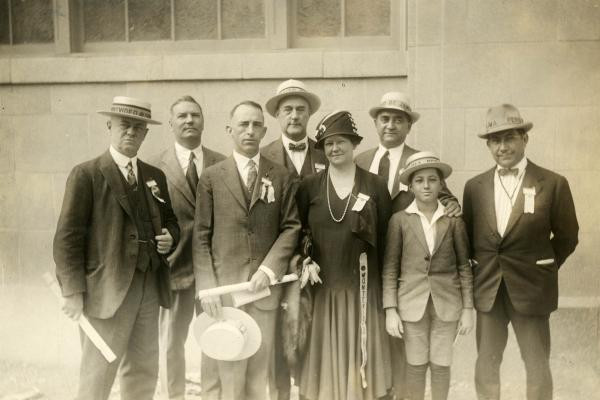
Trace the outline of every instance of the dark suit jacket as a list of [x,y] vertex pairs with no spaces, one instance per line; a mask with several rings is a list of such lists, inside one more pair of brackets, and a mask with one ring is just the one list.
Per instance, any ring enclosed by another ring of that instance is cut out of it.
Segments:
[[[494,194],[494,168],[469,180],[466,184],[464,192],[464,216],[471,245],[471,255],[477,264],[473,267],[475,305],[478,310],[486,312],[490,310],[494,302],[501,280],[505,281],[510,299],[518,312],[531,315],[545,315],[556,309],[558,302],[558,269],[574,250],[578,242],[578,225],[573,200],[567,180],[554,172],[541,168],[528,160],[522,186],[519,192],[503,238],[497,231]],[[524,213],[524,197],[522,188],[535,187],[534,213]],[[545,259],[554,259],[550,264],[542,265],[538,262]]]
[[[233,156],[210,167],[203,171],[198,185],[195,222],[193,236],[193,259],[197,290],[248,281],[261,264],[268,266],[279,280],[288,269],[289,261],[297,244],[300,228],[300,224],[295,199],[295,181],[285,168],[275,164],[263,156],[260,160],[257,182],[248,208],[242,188],[242,182]],[[281,295],[281,286],[271,287],[272,295],[252,303],[261,309],[272,310],[277,308]],[[259,198],[263,184],[262,178],[271,180],[274,190],[275,202],[269,203]],[[231,305],[231,298],[227,296],[222,299],[225,305]]]
[[[287,153],[284,148],[282,140],[280,137],[261,149],[261,155],[269,159],[279,165],[287,166],[289,172],[295,176],[299,176],[293,164],[286,163],[286,159]],[[316,168],[316,164],[320,164],[326,167],[328,165],[328,161],[323,151],[315,148],[316,142],[309,138],[308,141],[308,149],[305,161],[310,163],[312,174],[320,171]]]
[[[420,151],[412,148],[405,144],[399,164],[395,173],[394,186],[392,194],[391,192],[393,212],[395,212],[403,210],[411,204],[414,199],[414,195],[409,191],[399,191],[399,176],[402,169],[406,167],[406,160],[414,154]],[[358,166],[368,171],[373,161],[377,148],[373,148],[365,151],[356,156],[355,161]],[[439,195],[439,199],[445,206],[449,200],[458,201],[454,195],[449,191],[444,181],[443,187]]]
[[401,211],[394,214],[389,222],[383,272],[383,308],[398,307],[402,320],[414,322],[419,321],[424,314],[429,297],[431,295],[437,315],[444,321],[455,321],[459,319],[463,308],[473,308],[473,279],[469,259],[469,246],[465,226],[462,219],[443,216],[436,222],[436,235],[433,254],[430,254],[419,215]]
[[[54,240],[54,258],[56,265],[56,274],[64,297],[81,292],[84,296],[84,311],[86,315],[104,319],[112,317],[121,304],[133,279],[139,248],[137,230],[119,170],[110,153],[106,152],[100,156],[74,167],[67,180],[63,203]],[[159,169],[138,160],[138,186],[145,192],[155,233],[159,234],[162,228],[167,228],[174,239],[174,249],[179,239],[179,228],[171,205],[165,176]],[[159,293],[169,295],[168,278],[169,269],[165,258],[160,256],[161,262],[159,273]],[[154,198],[146,183],[152,179],[157,183],[163,203]],[[161,296],[161,306],[170,307],[170,298]]]
[[[195,207],[195,195],[190,188],[176,155],[175,148],[172,147],[149,159],[149,163],[158,167],[165,173],[167,179],[169,192],[173,208],[181,230],[179,243],[175,250],[168,258],[171,269],[171,289],[176,290],[186,289],[192,286],[194,282],[194,275],[192,259],[192,235],[194,223]],[[203,146],[203,170],[212,165],[227,158],[220,153],[211,150]]]

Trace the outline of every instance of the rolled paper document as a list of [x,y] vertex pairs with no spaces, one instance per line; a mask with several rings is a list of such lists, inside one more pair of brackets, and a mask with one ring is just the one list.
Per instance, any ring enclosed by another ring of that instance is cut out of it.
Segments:
[[[77,321],[80,327],[94,345],[101,353],[106,360],[110,363],[114,361],[117,357],[97,331],[90,323],[88,319],[82,314]],[[60,299],[63,298],[57,282],[50,273],[47,272],[43,274],[43,278],[49,286],[52,292]]]
[[[206,297],[222,295],[242,291],[246,291],[250,290],[251,285],[250,281],[236,284],[226,285],[214,288],[199,290],[196,297],[199,299]],[[297,274],[294,273],[283,276],[280,280],[275,283],[276,284],[286,283],[296,281],[298,278]]]

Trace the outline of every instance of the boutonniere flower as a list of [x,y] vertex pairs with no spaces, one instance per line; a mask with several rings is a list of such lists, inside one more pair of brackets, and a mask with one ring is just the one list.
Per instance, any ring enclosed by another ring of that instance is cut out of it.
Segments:
[[160,189],[154,179],[153,179],[146,181],[146,185],[150,188],[152,196],[160,202],[165,204],[165,200],[160,197],[161,195]]
[[266,177],[263,177],[261,180],[262,183],[261,188],[261,193],[260,198],[263,202],[270,203],[274,202],[275,200],[274,189],[272,181]]
[[322,171],[325,170],[326,167],[325,164],[319,163],[315,163],[314,166],[317,173]]

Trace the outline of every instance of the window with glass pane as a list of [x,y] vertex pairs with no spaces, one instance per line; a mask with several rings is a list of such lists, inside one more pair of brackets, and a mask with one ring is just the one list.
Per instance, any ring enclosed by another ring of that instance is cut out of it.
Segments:
[[176,0],[174,4],[175,12],[175,39],[180,40],[207,39],[218,39],[218,0]]
[[264,0],[247,0],[243,1],[235,0],[222,0],[222,36],[224,39],[237,38],[260,38],[265,36],[265,23]]
[[[52,43],[54,40],[53,0],[10,0],[7,2],[3,2],[3,13],[8,12],[5,16],[0,17],[4,20],[2,25],[6,24],[12,28],[12,44]],[[3,28],[0,27],[3,44],[7,33]]]
[[101,0],[89,1],[84,2],[83,10],[84,32],[85,42],[118,41],[123,41],[126,39],[125,28],[125,0]]
[[128,0],[129,11],[128,14],[129,18],[128,25],[130,40],[137,41],[165,40],[171,38],[171,0]]

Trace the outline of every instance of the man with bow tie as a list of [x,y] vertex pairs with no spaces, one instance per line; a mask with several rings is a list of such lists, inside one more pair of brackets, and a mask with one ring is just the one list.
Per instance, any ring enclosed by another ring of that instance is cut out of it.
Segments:
[[478,356],[475,368],[475,384],[479,400],[500,399],[500,367],[508,335],[508,323],[512,324],[527,374],[527,400],[543,400],[552,398],[553,387],[549,361],[550,353],[550,337],[549,316],[558,306],[558,270],[578,244],[578,225],[572,196],[567,180],[562,176],[538,166],[525,157],[525,149],[529,139],[528,132],[534,125],[523,120],[517,108],[508,103],[488,109],[486,120],[486,131],[477,135],[485,140],[497,166],[467,181],[464,191],[464,217],[470,241],[473,266],[475,306],[477,310],[476,336]]
[[170,271],[166,258],[177,245],[180,231],[171,204],[165,176],[161,170],[143,162],[136,155],[148,132],[147,124],[161,124],[151,119],[150,104],[134,98],[116,96],[109,111],[99,112],[110,117],[107,125],[110,138],[110,148],[99,157],[75,166],[68,177],[61,211],[54,240],[54,257],[56,264],[56,273],[64,299],[63,311],[75,321],[83,313],[116,355],[117,359],[109,363],[94,346],[88,336],[82,336],[82,355],[77,399],[107,400],[117,372],[119,372],[121,400],[153,400],[158,372],[158,328],[159,306],[167,307],[171,306],[171,292],[169,287]]
[[[175,140],[174,145],[148,161],[158,167],[165,173],[174,211],[177,217],[181,231],[179,244],[168,258],[171,269],[171,278],[170,287],[172,291],[173,303],[170,309],[160,308],[160,366],[161,396],[166,399],[185,399],[185,343],[195,307],[195,287],[192,258],[192,237],[196,200],[196,191],[199,177],[203,169],[223,160],[225,156],[202,145],[202,137],[204,126],[204,115],[201,107],[192,96],[186,95],[179,98],[171,105],[169,125]],[[216,365],[210,358],[203,358],[202,367],[202,376],[204,384],[219,385],[216,371]]]
[[[249,281],[253,291],[259,291],[278,281],[287,271],[290,259],[296,247],[301,227],[295,201],[295,178],[283,167],[260,155],[259,146],[266,133],[262,107],[253,101],[244,101],[235,106],[230,113],[230,121],[226,129],[233,142],[234,147],[232,156],[204,170],[198,185],[195,220],[192,243],[194,269],[197,289],[206,289]],[[262,333],[262,342],[258,351],[248,359],[237,361],[218,361],[218,372],[221,383],[220,396],[216,389],[213,393],[203,385],[203,398],[262,400],[268,398],[267,392],[274,342],[275,324],[282,293],[281,285],[271,286],[271,295],[241,307],[258,323]],[[201,301],[202,309],[213,318],[222,318],[222,306],[232,306],[231,295],[204,297]]]

